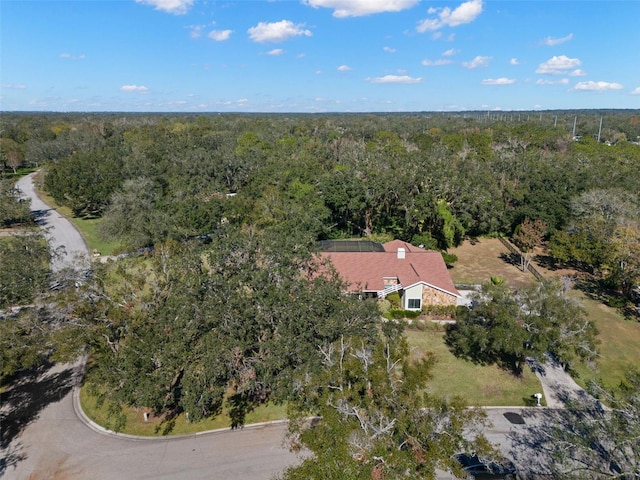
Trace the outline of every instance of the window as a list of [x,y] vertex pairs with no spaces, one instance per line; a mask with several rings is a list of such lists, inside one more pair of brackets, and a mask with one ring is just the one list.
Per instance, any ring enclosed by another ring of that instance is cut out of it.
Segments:
[[421,309],[421,299],[408,299],[408,309],[414,309],[418,310]]

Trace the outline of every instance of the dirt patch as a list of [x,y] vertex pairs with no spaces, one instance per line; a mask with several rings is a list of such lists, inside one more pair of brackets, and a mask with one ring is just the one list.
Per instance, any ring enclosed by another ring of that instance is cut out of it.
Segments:
[[448,251],[457,256],[458,260],[449,271],[453,281],[457,284],[480,284],[490,281],[491,276],[498,276],[506,279],[508,285],[517,288],[530,284],[535,280],[532,274],[522,272],[519,267],[519,258],[515,258],[509,251],[498,239],[483,238],[472,241],[467,240],[460,246]]
[[[489,281],[492,276],[504,277],[510,287],[519,288],[530,284],[535,281],[535,277],[529,272],[523,273],[520,268],[520,260],[518,256],[512,254],[497,238],[480,238],[472,242],[468,240],[458,247],[448,251],[458,256],[458,260],[449,271],[453,281],[457,284],[479,284]],[[564,268],[557,268],[551,263],[550,259],[542,250],[533,260],[532,265],[546,278],[566,276],[575,276],[580,273],[575,270]]]

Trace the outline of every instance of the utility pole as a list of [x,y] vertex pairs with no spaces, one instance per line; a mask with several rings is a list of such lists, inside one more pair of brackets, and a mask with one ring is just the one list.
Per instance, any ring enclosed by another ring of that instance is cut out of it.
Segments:
[[603,117],[601,115],[599,130],[597,138],[598,143],[600,142],[602,126],[603,121]]

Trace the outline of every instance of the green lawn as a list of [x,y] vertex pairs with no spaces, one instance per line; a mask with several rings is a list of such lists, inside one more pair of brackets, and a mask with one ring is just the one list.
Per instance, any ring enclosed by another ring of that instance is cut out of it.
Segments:
[[580,385],[584,386],[591,380],[598,380],[610,387],[617,386],[624,377],[630,366],[640,367],[640,322],[636,320],[628,320],[616,310],[598,301],[588,298],[580,292],[575,293],[581,299],[590,319],[595,323],[599,330],[598,338],[601,342],[599,346],[600,355],[594,369],[583,365],[577,366],[574,378]]
[[[155,436],[188,434],[224,428],[230,428],[231,420],[225,411],[218,416],[193,423],[187,422],[184,414],[180,414],[174,419],[170,421],[152,417],[149,422],[144,421],[142,410],[127,407],[124,411],[127,420],[125,426],[119,433],[141,436]],[[89,394],[85,386],[80,390],[80,403],[85,414],[96,423],[107,428],[111,427],[107,415],[107,408],[106,404],[97,409],[96,398]],[[272,421],[286,418],[286,406],[268,404],[259,408],[247,415],[246,422],[248,424]]]
[[412,329],[406,331],[412,355],[417,355],[421,352],[431,352],[435,354],[437,362],[433,370],[433,378],[428,384],[428,392],[447,398],[457,395],[466,399],[470,405],[495,406],[527,406],[534,405],[534,400],[530,397],[535,393],[541,391],[541,386],[537,378],[529,369],[525,369],[524,378],[517,378],[494,365],[488,366],[480,366],[468,361],[457,358],[450,352],[444,341],[444,334],[442,330],[427,329],[423,331]]
[[54,199],[41,191],[37,191],[42,200],[56,209],[61,214],[71,221],[80,232],[88,246],[90,252],[96,251],[103,255],[110,255],[117,251],[120,246],[117,242],[107,242],[100,238],[97,232],[97,227],[102,219],[90,219],[74,217],[71,210],[67,207],[61,206],[56,203]]

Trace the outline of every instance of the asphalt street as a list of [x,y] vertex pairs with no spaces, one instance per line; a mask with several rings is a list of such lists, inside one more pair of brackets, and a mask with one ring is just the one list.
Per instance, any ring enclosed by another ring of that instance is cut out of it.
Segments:
[[[2,478],[21,480],[42,480],[46,479],[67,480],[156,479],[162,480],[185,479],[230,479],[245,480],[270,478],[298,460],[283,444],[286,424],[277,424],[178,437],[168,437],[157,439],[141,439],[102,432],[82,421],[73,405],[77,390],[71,389],[61,398],[52,400],[12,443],[3,455],[10,460]],[[58,376],[74,366],[58,365],[45,373],[39,381],[46,381],[47,376]],[[70,382],[75,382],[80,372],[62,376]]]
[[20,179],[17,184],[23,195],[31,199],[31,210],[36,213],[39,225],[43,228],[52,250],[58,254],[53,257],[52,270],[56,271],[69,266],[73,266],[78,259],[87,259],[89,254],[87,245],[83,238],[70,221],[60,214],[39,198],[35,192],[33,181],[35,172]]

